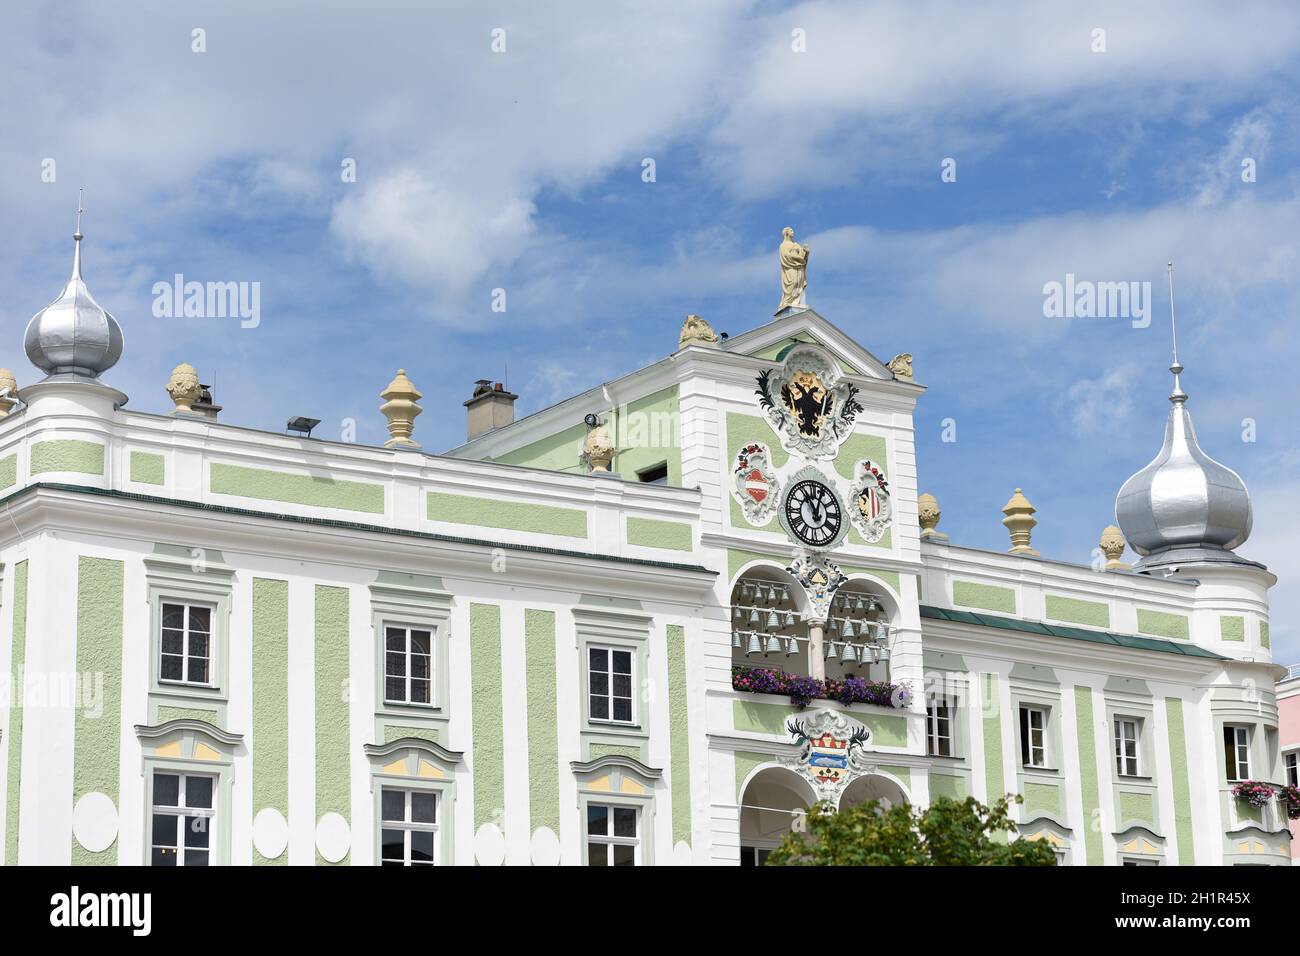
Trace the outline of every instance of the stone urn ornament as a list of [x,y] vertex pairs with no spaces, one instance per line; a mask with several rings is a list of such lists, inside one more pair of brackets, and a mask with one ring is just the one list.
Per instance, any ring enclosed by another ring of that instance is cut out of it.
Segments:
[[173,412],[186,413],[192,412],[192,405],[200,399],[202,391],[198,375],[194,367],[187,363],[181,363],[172,370],[170,378],[166,386],[166,391],[176,406]]

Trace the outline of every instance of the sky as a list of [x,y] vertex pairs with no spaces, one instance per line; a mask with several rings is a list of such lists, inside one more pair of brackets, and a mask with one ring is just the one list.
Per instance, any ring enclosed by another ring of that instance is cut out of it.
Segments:
[[[1239,553],[1268,565],[1281,579],[1271,594],[1275,657],[1300,662],[1300,426],[1296,422],[1300,272],[1300,17],[1289,2],[1042,3],[646,2],[96,3],[49,0],[7,7],[0,60],[0,360],[26,385],[38,375],[20,350],[25,323],[59,291],[69,268],[78,187],[85,186],[83,270],[92,293],[124,326],[126,355],[106,377],[139,409],[166,412],[169,370],[187,360],[214,386],[224,420],[277,431],[294,414],[322,419],[318,434],[337,438],[351,419],[363,444],[386,438],[378,394],[401,366],[425,395],[415,438],[435,453],[461,443],[474,379],[506,379],[523,415],[669,355],[687,312],[735,335],[769,321],[779,296],[775,252],[785,225],[811,246],[808,303],[882,359],[910,351],[923,394],[915,418],[920,489],[937,495],[953,542],[1005,551],[1000,509],[1016,486],[1039,508],[1033,542],[1048,557],[1088,564],[1122,482],[1160,448],[1170,386],[1166,261],[1174,261],[1183,382],[1202,448],[1243,475],[1255,505],[1255,531]],[[1043,286],[1067,279],[1151,284],[1146,319],[1047,317]],[[155,315],[155,282],[258,282],[260,320]]]

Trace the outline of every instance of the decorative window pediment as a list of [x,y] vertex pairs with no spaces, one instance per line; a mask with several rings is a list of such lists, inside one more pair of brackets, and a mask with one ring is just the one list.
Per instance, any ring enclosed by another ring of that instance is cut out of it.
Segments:
[[229,763],[233,758],[235,750],[243,741],[243,735],[230,733],[204,721],[188,718],[177,718],[158,725],[136,725],[134,729],[144,748],[147,756],[185,760],[194,760],[213,763]]
[[620,755],[605,755],[589,761],[577,761],[570,763],[581,790],[592,793],[605,793],[647,797],[651,795],[656,781],[662,777],[662,770],[650,767],[633,758]]
[[412,737],[403,737],[382,745],[374,744],[365,745],[363,749],[369,759],[376,774],[434,780],[449,780],[463,757],[463,752],[452,751],[431,740]]

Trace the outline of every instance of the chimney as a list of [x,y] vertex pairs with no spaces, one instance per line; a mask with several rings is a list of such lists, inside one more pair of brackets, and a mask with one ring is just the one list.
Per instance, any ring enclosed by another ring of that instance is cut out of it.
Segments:
[[468,419],[467,438],[471,440],[490,431],[509,425],[514,422],[514,404],[518,396],[505,390],[504,385],[499,382],[494,384],[489,380],[478,380],[471,398],[463,403],[467,409]]
[[200,385],[200,396],[198,400],[193,402],[191,408],[192,412],[211,421],[216,421],[223,406],[215,405],[210,385]]

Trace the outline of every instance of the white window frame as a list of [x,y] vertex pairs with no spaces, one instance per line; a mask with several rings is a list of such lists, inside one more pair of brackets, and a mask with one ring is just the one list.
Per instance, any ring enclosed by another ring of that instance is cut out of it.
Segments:
[[[207,855],[207,867],[216,865],[219,818],[220,780],[217,775],[167,769],[158,769],[150,776],[149,857],[152,866],[154,849],[174,849],[177,857],[176,866],[185,866],[186,852],[201,852]],[[185,843],[184,819],[188,817],[196,817],[212,821],[208,826],[208,845],[204,848],[186,848]],[[159,815],[175,817],[176,823],[176,847],[166,847],[153,843],[154,827],[154,817]],[[194,779],[203,779],[209,781],[212,805],[208,808],[186,807],[188,782]],[[178,778],[178,804],[174,806],[156,804],[154,792],[159,776],[170,776]]]
[[[1016,727],[1020,739],[1022,752],[1021,757],[1022,766],[1034,769],[1048,769],[1048,738],[1049,712],[1047,707],[1021,703],[1019,718],[1023,723],[1025,713],[1029,713],[1028,734],[1022,734],[1020,726]],[[1038,715],[1040,722],[1038,729],[1034,727],[1033,715]],[[1037,730],[1039,741],[1035,747],[1034,738],[1035,730]],[[1033,760],[1036,752],[1039,760]]]
[[[622,645],[588,642],[584,650],[586,674],[587,713],[589,722],[596,724],[608,724],[618,726],[637,726],[637,702],[636,685],[638,664],[636,648]],[[628,657],[629,696],[625,698],[614,693],[614,654],[624,654]],[[603,695],[596,694],[592,688],[592,675],[602,672],[594,671],[591,656],[593,651],[603,651],[607,653],[608,670],[603,672],[607,676],[607,692]],[[614,700],[628,700],[629,717],[625,719],[614,718]],[[605,699],[607,707],[607,717],[595,716],[592,706],[593,697]]]
[[[1141,776],[1141,721],[1136,718],[1117,715],[1114,719],[1114,743],[1117,775],[1124,777],[1134,777]],[[1133,728],[1131,737],[1125,733],[1126,728]]]
[[[157,639],[158,656],[157,663],[158,682],[163,685],[211,688],[215,686],[214,671],[216,664],[216,628],[218,609],[216,605],[210,602],[185,599],[162,598],[160,602]],[[207,657],[190,654],[191,609],[199,608],[208,611]],[[166,611],[169,606],[182,608],[182,623],[181,632],[182,646],[180,655],[166,653],[163,648],[164,630],[177,630],[165,627]],[[163,658],[179,656],[182,660],[182,678],[163,678]],[[207,679],[202,681],[189,679],[191,660],[206,660]]]
[[1300,751],[1293,750],[1283,754],[1284,772],[1284,777],[1287,784],[1291,786],[1300,786]]
[[[1233,739],[1231,746],[1231,755],[1225,750],[1225,758],[1231,757],[1233,773],[1228,773],[1228,782],[1235,783],[1251,779],[1250,774],[1250,727],[1246,725],[1234,724],[1225,724],[1225,731],[1232,731]],[[1227,747],[1228,743],[1226,739],[1223,744]],[[1225,772],[1229,769],[1225,766]]]
[[[394,621],[384,621],[382,625],[383,659],[383,704],[388,705],[405,706],[435,709],[439,706],[438,685],[439,674],[438,659],[438,631],[433,626]],[[417,701],[412,699],[412,659],[418,656],[428,656],[428,701]],[[405,697],[401,699],[388,697],[388,681],[391,676],[388,671],[389,654],[402,653],[405,673],[403,680]],[[414,630],[428,634],[428,655],[413,654],[411,635]],[[404,650],[400,652],[391,651],[388,646],[389,630],[401,631],[404,636]]]
[[[584,804],[583,827],[584,853],[587,866],[592,866],[591,860],[592,844],[602,844],[606,857],[606,866],[614,866],[613,860],[614,846],[631,846],[635,849],[633,866],[642,866],[642,847],[643,817],[642,808],[624,803],[608,803],[596,800],[589,800]],[[636,833],[634,837],[620,837],[613,834],[615,812],[619,810],[629,811],[634,814]],[[604,808],[607,812],[607,834],[592,834],[589,830],[590,811],[594,807]]]
[[[926,721],[927,754],[931,756],[956,757],[955,712],[957,708],[955,699],[946,695],[932,694],[927,698]],[[948,753],[940,753],[936,744],[942,740],[947,742]],[[946,712],[942,717],[937,711],[940,707]],[[941,733],[941,728],[947,732]]]
[[[403,835],[403,853],[402,866],[435,866],[441,863],[439,848],[439,833],[442,808],[441,794],[435,790],[403,786],[399,783],[388,784],[381,781],[379,807],[380,851],[379,862],[381,866],[389,862],[383,858],[383,830],[400,830]],[[411,835],[415,832],[427,832],[432,834],[432,860],[427,862],[411,860]],[[412,821],[412,794],[431,797],[434,802],[434,823]],[[389,791],[403,794],[403,820],[394,820],[383,817],[383,794]]]

